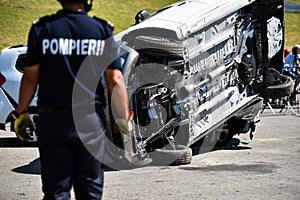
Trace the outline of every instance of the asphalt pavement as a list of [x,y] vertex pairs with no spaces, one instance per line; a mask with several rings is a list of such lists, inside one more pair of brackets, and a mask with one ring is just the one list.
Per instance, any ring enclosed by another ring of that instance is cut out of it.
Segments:
[[[132,200],[189,199],[257,199],[300,200],[300,118],[287,110],[281,111],[275,108],[276,116],[267,107],[261,115],[253,141],[249,139],[249,134],[237,136],[234,141],[238,141],[239,145],[231,145],[202,154],[193,156],[192,163],[188,165],[176,166],[153,166],[129,170],[111,171],[105,171],[105,177],[104,200]],[[18,142],[13,133],[1,131],[0,136],[0,200],[35,200],[42,199],[39,157],[35,144],[26,144]]]

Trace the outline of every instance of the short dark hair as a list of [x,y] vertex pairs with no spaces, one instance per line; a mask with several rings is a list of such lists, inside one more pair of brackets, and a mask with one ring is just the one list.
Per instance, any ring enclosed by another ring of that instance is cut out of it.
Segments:
[[62,4],[66,3],[69,4],[81,3],[85,3],[88,1],[86,0],[57,0]]
[[83,3],[85,7],[85,11],[88,12],[92,9],[93,1],[94,0],[90,0],[88,3],[88,0],[57,0],[61,3],[62,7],[64,4],[72,4]]

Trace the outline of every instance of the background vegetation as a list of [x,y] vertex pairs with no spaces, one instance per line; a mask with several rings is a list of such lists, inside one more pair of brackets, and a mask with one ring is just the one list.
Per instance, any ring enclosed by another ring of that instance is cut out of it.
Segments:
[[[44,15],[54,14],[60,8],[60,4],[55,0],[11,0],[0,0],[0,49],[11,45],[24,44],[27,42],[27,37],[28,31],[33,21]],[[135,14],[140,10],[145,9],[151,12],[177,1],[178,0],[95,0],[94,3],[93,10],[88,14],[97,16],[110,21],[115,25],[115,34],[125,29],[134,23]],[[292,48],[293,44],[300,43],[300,13],[286,13],[285,17],[286,19],[286,32],[285,47]],[[299,4],[300,4],[300,0],[288,0]]]
[[[7,0],[0,0],[0,49],[9,46],[19,44],[23,44],[27,42],[27,35],[33,21],[45,15],[49,15],[54,13],[62,7],[57,0]],[[133,24],[135,15],[139,10],[145,9],[151,12],[177,1],[178,0],[94,0],[93,8],[89,15],[99,17],[109,21],[115,25],[115,34],[127,28]]]
[[[290,50],[296,44],[300,44],[300,12],[296,12],[298,13],[285,13],[285,28],[286,26],[285,35],[285,47],[288,47]],[[293,2],[299,4],[300,4],[300,0],[288,0],[289,2]]]

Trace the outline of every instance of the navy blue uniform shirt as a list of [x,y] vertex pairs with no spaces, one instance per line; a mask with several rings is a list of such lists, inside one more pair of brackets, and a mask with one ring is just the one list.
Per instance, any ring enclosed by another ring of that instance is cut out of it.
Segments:
[[[28,58],[27,62],[27,66],[32,66],[40,63],[40,75],[38,97],[38,107],[46,107],[65,108],[74,105],[84,106],[95,102],[101,105],[105,105],[105,99],[102,86],[100,82],[100,77],[105,68],[121,69],[121,65],[117,57],[117,48],[112,38],[112,33],[113,29],[106,21],[90,17],[84,12],[77,12],[69,10],[61,10],[51,16],[42,18],[32,26],[29,33],[27,54]],[[74,83],[77,84],[76,90],[73,94]],[[77,74],[80,69],[79,77]]]

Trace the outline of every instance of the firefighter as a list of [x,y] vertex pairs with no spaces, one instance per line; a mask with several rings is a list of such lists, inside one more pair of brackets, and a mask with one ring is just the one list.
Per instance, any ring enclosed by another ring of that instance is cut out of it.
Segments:
[[[73,186],[76,199],[101,199],[103,190],[103,165],[101,161],[104,149],[105,117],[104,110],[105,98],[100,79],[103,71],[109,93],[115,95],[117,100],[112,100],[112,104],[116,106],[117,118],[123,123],[123,130],[128,128],[129,115],[127,94],[122,75],[120,62],[117,58],[117,48],[115,42],[111,39],[113,28],[110,24],[103,20],[95,17],[91,17],[86,13],[92,9],[92,0],[58,0],[63,7],[55,14],[43,17],[33,23],[28,36],[27,60],[20,88],[18,109],[15,113],[15,130],[19,138],[25,140],[29,137],[27,133],[36,129],[41,163],[41,170],[42,188],[44,195],[44,199],[70,199],[70,191]],[[28,114],[28,109],[36,90],[38,84],[38,105],[39,117],[35,127]],[[83,74],[82,78],[78,78],[78,74]],[[97,85],[94,89],[94,84],[97,80]],[[96,73],[90,73],[93,69]],[[107,59],[111,61],[106,64]]]

